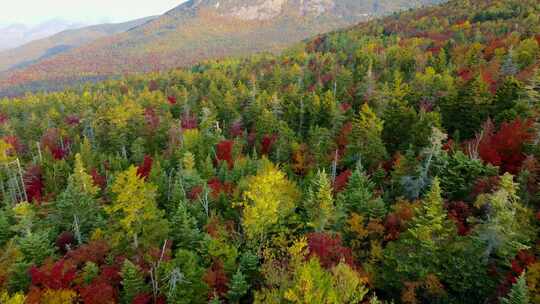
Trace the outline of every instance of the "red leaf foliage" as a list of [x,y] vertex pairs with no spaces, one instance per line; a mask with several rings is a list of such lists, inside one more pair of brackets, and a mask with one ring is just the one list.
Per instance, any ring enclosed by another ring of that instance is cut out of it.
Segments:
[[96,168],[92,168],[94,169],[90,170],[90,174],[92,177],[94,185],[102,189],[104,189],[106,185],[106,177],[102,175],[98,172]]
[[533,121],[517,119],[511,122],[506,122],[502,124],[498,132],[493,131],[494,127],[489,126],[489,121],[484,128],[485,132],[479,146],[479,154],[483,160],[493,165],[498,166],[505,172],[509,172],[513,174],[517,173],[526,157],[523,150],[525,144],[531,141],[534,135],[531,131]]
[[325,233],[310,233],[308,236],[308,241],[309,257],[317,256],[322,266],[329,269],[337,265],[342,261],[352,266],[354,266],[351,249],[343,246],[341,238],[339,235],[333,235]]
[[66,265],[64,260],[60,260],[52,265],[45,265],[39,268],[34,266],[30,268],[29,273],[33,285],[55,290],[68,289],[73,282],[76,276],[77,272],[75,267],[70,267]]
[[184,114],[181,121],[181,125],[182,129],[197,129],[198,125],[197,117],[194,115],[187,113],[185,114]]
[[338,193],[344,190],[347,185],[350,178],[352,174],[352,171],[350,170],[346,170],[337,176],[334,185],[334,190],[337,194]]
[[173,96],[168,96],[168,103],[171,105],[176,105],[177,103],[177,98]]
[[144,158],[143,163],[138,167],[137,174],[140,177],[146,180],[148,177],[152,169],[153,164],[153,160],[150,156],[146,155]]
[[228,182],[222,183],[218,178],[214,178],[210,180],[209,179],[208,184],[209,188],[212,190],[211,194],[213,199],[219,198],[220,195],[223,194],[227,195],[232,193],[233,189],[233,185]]
[[133,299],[132,304],[149,304],[151,303],[153,298],[151,294],[147,293],[143,293],[138,295]]
[[109,245],[104,241],[92,241],[91,243],[85,244],[81,246],[76,249],[69,252],[66,257],[78,265],[82,264],[86,262],[92,262],[99,265],[104,263],[110,249]]
[[55,246],[56,245],[60,252],[65,253],[74,246],[75,242],[75,238],[72,232],[68,231],[63,231],[57,238],[55,242]]
[[9,144],[13,147],[14,151],[9,151],[11,155],[13,152],[20,153],[24,153],[26,148],[24,144],[20,142],[19,138],[11,135],[12,136],[5,136],[3,139],[5,142]]
[[25,188],[29,202],[35,202],[39,204],[42,200],[43,191],[44,187],[44,183],[42,177],[42,171],[40,167],[36,165],[28,168],[24,175],[23,179],[25,184]]
[[75,126],[80,124],[80,118],[78,116],[74,115],[70,115],[65,118],[65,123],[71,126]]
[[117,303],[118,294],[116,288],[105,282],[100,280],[95,280],[87,286],[80,288],[79,293],[82,300],[84,304],[108,304]]
[[244,132],[244,129],[243,124],[241,120],[237,120],[239,121],[235,121],[231,126],[230,133],[232,137],[239,137],[243,136]]
[[454,202],[447,205],[448,215],[451,220],[455,223],[458,230],[458,234],[462,236],[469,234],[471,228],[467,222],[467,218],[472,215],[469,205],[463,202]]
[[210,288],[209,297],[212,298],[216,293],[219,297],[224,295],[228,292],[229,279],[226,274],[223,267],[223,263],[220,261],[214,261],[210,268],[206,272],[203,279],[207,284]]
[[266,135],[262,138],[261,143],[261,154],[266,155],[267,155],[270,153],[273,146],[277,140],[278,137],[277,134],[273,134],[275,135]]
[[234,141],[228,140],[224,140],[217,144],[217,145],[216,157],[218,162],[226,161],[228,165],[229,168],[232,168],[234,164],[232,153],[233,148],[234,144]]
[[65,158],[69,153],[69,147],[71,144],[70,140],[62,137],[58,129],[53,128],[47,130],[44,134],[41,139],[41,144],[44,148],[48,149],[56,160],[60,160]]

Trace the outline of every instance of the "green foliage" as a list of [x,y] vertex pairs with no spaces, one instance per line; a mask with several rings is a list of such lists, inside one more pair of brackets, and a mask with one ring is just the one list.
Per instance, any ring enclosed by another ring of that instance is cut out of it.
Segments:
[[197,225],[197,221],[189,212],[187,207],[186,202],[180,202],[175,213],[173,215],[170,222],[172,227],[175,227],[171,231],[171,235],[175,245],[179,248],[189,249],[197,246],[200,241],[202,241],[203,235],[199,229]]
[[477,238],[486,245],[486,257],[494,256],[508,263],[517,253],[520,250],[528,248],[535,234],[536,229],[531,226],[531,215],[530,210],[526,209],[520,202],[517,193],[518,185],[515,183],[511,174],[508,173],[501,177],[498,190],[492,193],[480,195],[475,203],[476,208],[484,208],[488,213],[485,219],[480,220],[476,233]]
[[146,285],[143,277],[140,270],[129,260],[125,260],[121,272],[122,281],[121,283],[123,288],[122,297],[122,303],[128,304],[132,302],[137,295],[146,291]]
[[246,280],[246,278],[242,272],[239,269],[232,277],[229,287],[229,290],[227,294],[227,297],[231,303],[239,303],[242,298],[246,295],[249,289],[249,284]]
[[529,298],[529,294],[526,279],[525,280],[526,275],[524,272],[518,279],[516,283],[512,287],[509,294],[505,297],[501,299],[501,304],[527,304],[531,303]]
[[477,180],[484,177],[496,176],[498,169],[489,165],[484,165],[480,160],[468,158],[462,151],[458,151],[451,154],[443,154],[441,158],[437,160],[435,171],[437,175],[441,177],[440,181],[443,192],[448,199],[457,201],[466,199],[470,195]]
[[55,255],[55,250],[49,236],[49,231],[44,230],[42,231],[38,231],[28,234],[23,237],[18,238],[17,243],[19,248],[23,254],[26,261],[40,265],[47,258]]
[[322,231],[329,227],[335,221],[333,218],[336,214],[332,191],[331,183],[328,176],[325,171],[319,171],[317,175],[312,183],[312,187],[309,192],[305,203],[304,204],[308,216],[307,225],[318,231]]
[[353,130],[351,134],[351,142],[348,153],[352,159],[361,160],[366,167],[370,168],[379,164],[379,163],[387,158],[387,152],[381,137],[383,130],[383,122],[372,110],[366,102],[361,108],[359,117],[353,121]]
[[204,272],[204,268],[201,266],[199,257],[195,252],[183,249],[181,249],[176,252],[174,259],[163,266],[163,270],[166,278],[166,294],[168,303],[178,304],[199,303],[206,303],[208,290],[208,287],[202,280]]

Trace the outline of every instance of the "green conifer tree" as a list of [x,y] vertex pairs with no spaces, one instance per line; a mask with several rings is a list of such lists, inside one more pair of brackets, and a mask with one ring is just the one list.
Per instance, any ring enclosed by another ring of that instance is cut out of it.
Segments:
[[130,261],[126,259],[122,267],[121,273],[122,279],[121,283],[123,288],[122,293],[122,303],[127,304],[131,304],[134,298],[139,294],[146,291],[147,287],[145,283],[144,279],[139,269]]
[[524,272],[518,279],[516,283],[512,287],[510,293],[505,298],[501,298],[501,304],[530,304],[529,292],[526,280],[526,275]]

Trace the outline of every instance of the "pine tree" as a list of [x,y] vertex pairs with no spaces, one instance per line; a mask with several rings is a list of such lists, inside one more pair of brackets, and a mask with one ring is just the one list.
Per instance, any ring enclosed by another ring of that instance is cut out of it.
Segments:
[[430,191],[425,197],[421,206],[418,211],[417,215],[413,219],[408,230],[420,243],[433,250],[440,246],[440,242],[448,239],[452,232],[452,224],[447,217],[447,213],[444,208],[439,179],[435,178]]
[[527,276],[524,272],[518,279],[516,283],[512,287],[510,293],[505,298],[501,298],[501,304],[530,304],[529,292],[527,284],[525,277]]
[[335,215],[335,208],[334,204],[331,184],[328,176],[325,171],[319,171],[315,179],[312,183],[312,187],[309,192],[307,201],[305,202],[305,206],[308,217],[308,225],[312,227],[317,231],[323,231],[333,222],[333,218]]
[[131,304],[134,298],[139,294],[147,290],[144,279],[138,268],[130,261],[126,259],[123,264],[121,272],[123,289],[122,294],[122,303],[127,304]]
[[190,214],[187,208],[186,202],[182,201],[178,205],[177,209],[171,220],[172,233],[172,237],[174,242],[178,248],[190,249],[196,247],[198,242],[202,240],[203,235],[197,226],[197,222],[195,218]]
[[246,295],[249,289],[249,284],[246,280],[246,276],[239,270],[234,274],[230,283],[229,284],[229,290],[227,294],[227,298],[229,299],[230,303],[239,303],[242,297]]
[[349,145],[348,158],[352,160],[356,160],[361,159],[362,163],[368,168],[375,166],[387,158],[387,152],[384,144],[382,140],[383,122],[372,110],[367,103],[362,105],[360,116],[354,120],[352,133],[351,136],[351,144]]
[[381,198],[375,197],[374,191],[375,189],[375,185],[370,178],[360,166],[359,164],[351,176],[345,190],[340,193],[338,197],[338,207],[349,213],[365,214],[371,218],[382,218],[386,213],[386,206],[384,202]]
[[92,176],[87,173],[85,168],[80,154],[75,154],[75,165],[73,174],[70,177],[70,183],[79,188],[79,191],[93,197],[98,193],[99,189],[94,183]]

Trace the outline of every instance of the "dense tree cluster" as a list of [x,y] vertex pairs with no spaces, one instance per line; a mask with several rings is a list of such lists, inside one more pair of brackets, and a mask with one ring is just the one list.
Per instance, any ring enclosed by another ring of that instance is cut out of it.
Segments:
[[538,234],[540,226],[540,71],[540,7],[535,0],[454,0],[440,6],[406,12],[319,37],[292,48],[281,55],[263,55],[201,64],[196,67],[105,82],[77,90],[0,101],[0,175],[2,199],[0,214],[0,302],[5,303],[503,303],[540,303],[540,252]]

